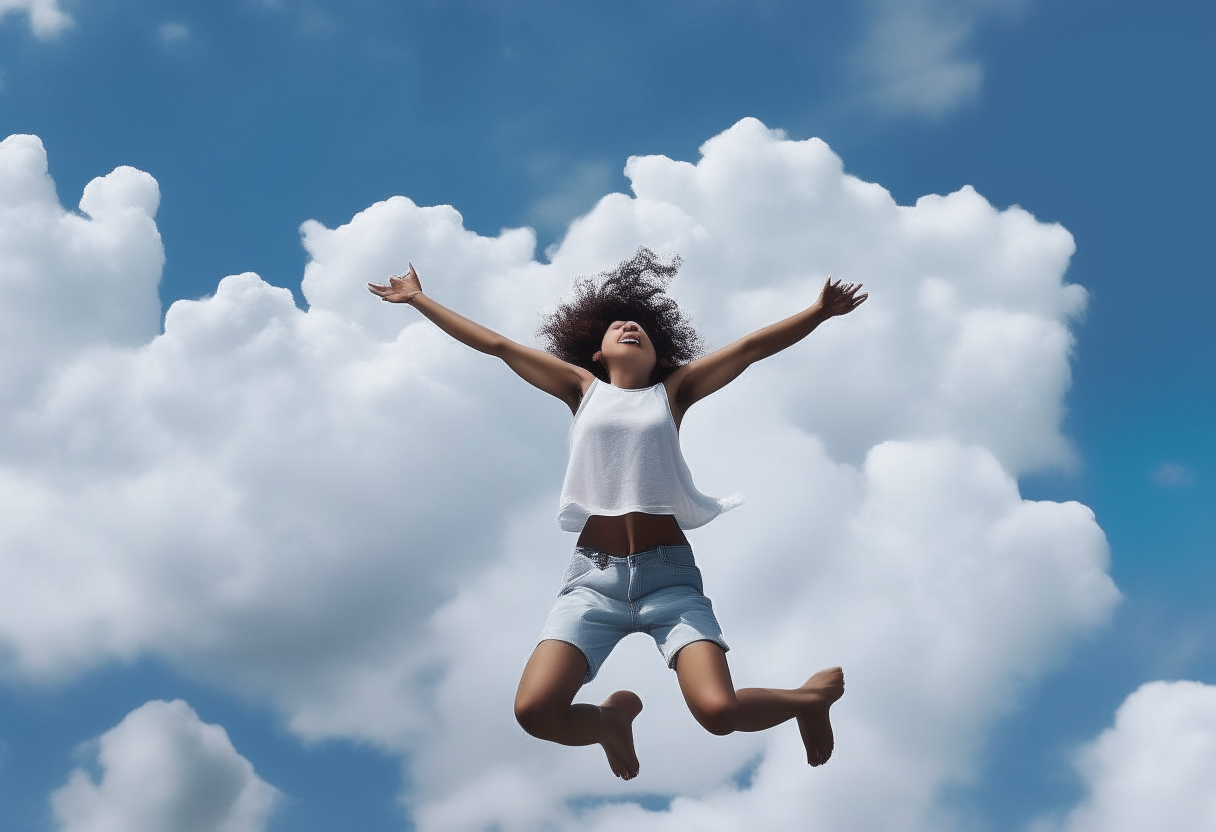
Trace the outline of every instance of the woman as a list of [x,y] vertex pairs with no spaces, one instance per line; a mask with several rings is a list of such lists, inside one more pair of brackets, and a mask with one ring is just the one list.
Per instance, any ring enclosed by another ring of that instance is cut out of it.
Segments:
[[558,308],[539,330],[548,352],[524,346],[452,312],[423,293],[415,268],[383,285],[368,284],[371,291],[386,301],[410,304],[449,335],[479,351],[499,357],[524,380],[565,402],[576,418],[570,434],[571,455],[558,516],[563,529],[580,532],[575,552],[540,640],[524,670],[514,705],[519,724],[533,736],[567,745],[601,744],[614,774],[628,781],[639,773],[631,725],[643,705],[634,692],[617,690],[598,706],[572,703],[577,691],[594,677],[613,646],[628,632],[649,632],[673,670],[692,714],[709,732],[759,731],[796,718],[811,766],[826,763],[834,748],[828,708],[844,693],[843,671],[838,667],[818,671],[799,689],[734,688],[725,655],[727,649],[683,530],[701,526],[735,504],[697,492],[679,447],[678,428],[691,405],[727,385],[753,363],[793,345],[830,317],[847,314],[867,299],[858,285],[827,280],[816,303],[799,313],[701,357],[699,337],[664,290],[679,268],[679,258],[663,264],[645,247],[632,258],[596,279],[576,281],[574,299]]

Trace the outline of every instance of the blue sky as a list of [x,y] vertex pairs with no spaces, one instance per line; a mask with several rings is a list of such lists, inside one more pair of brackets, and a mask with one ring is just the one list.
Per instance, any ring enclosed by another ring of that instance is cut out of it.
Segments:
[[[1069,756],[1112,724],[1116,708],[1142,684],[1156,680],[1216,683],[1216,567],[1216,358],[1209,321],[1216,298],[1208,240],[1213,222],[1213,10],[1210,4],[1017,0],[834,4],[700,2],[620,3],[597,7],[550,3],[228,1],[207,4],[63,1],[57,6],[70,22],[36,22],[19,3],[0,3],[0,137],[22,132],[41,138],[61,204],[72,210],[87,182],[125,164],[153,175],[161,191],[157,220],[166,259],[158,290],[162,305],[212,295],[223,276],[253,271],[303,304],[300,224],[312,219],[333,230],[379,200],[402,194],[420,206],[453,205],[470,231],[496,238],[502,228],[534,227],[539,261],[604,194],[631,192],[624,164],[632,156],[656,155],[696,163],[700,145],[749,116],[797,141],[819,137],[842,159],[846,173],[886,188],[901,206],[969,185],[999,210],[1018,204],[1042,223],[1060,223],[1076,241],[1065,279],[1090,293],[1085,313],[1069,324],[1076,338],[1062,430],[1076,448],[1075,464],[1015,470],[1023,498],[1079,502],[1091,508],[1111,547],[1110,573],[1124,598],[1108,619],[1061,647],[1016,695],[1016,704],[979,728],[970,781],[948,783],[934,800],[966,829],[1021,830],[1036,817],[1068,811],[1085,792]],[[299,729],[299,706],[205,657],[133,646],[41,676],[6,660],[0,696],[0,829],[56,829],[48,799],[92,753],[79,745],[106,732],[150,699],[186,699],[204,723],[223,724],[236,751],[284,796],[265,829],[411,829],[412,754],[377,748],[357,731]],[[2,656],[21,652],[7,632]],[[462,583],[436,578],[439,595]]]

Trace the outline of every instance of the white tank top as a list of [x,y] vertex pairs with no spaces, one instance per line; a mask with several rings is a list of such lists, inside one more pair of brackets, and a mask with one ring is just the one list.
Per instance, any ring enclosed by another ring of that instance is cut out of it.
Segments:
[[617,516],[635,512],[674,516],[681,529],[694,529],[742,503],[741,495],[719,500],[697,491],[679,445],[679,437],[663,384],[641,389],[625,389],[595,380],[585,394],[574,417],[569,436],[570,457],[562,489],[558,518],[562,531],[580,532],[590,515]]

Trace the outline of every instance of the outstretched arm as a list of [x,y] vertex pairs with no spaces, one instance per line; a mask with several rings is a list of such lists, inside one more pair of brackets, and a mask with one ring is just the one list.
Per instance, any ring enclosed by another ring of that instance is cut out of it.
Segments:
[[387,285],[368,283],[369,290],[388,302],[409,304],[453,338],[476,350],[500,358],[519,376],[534,386],[560,399],[574,412],[594,377],[590,372],[561,360],[546,352],[522,345],[443,306],[423,293],[417,273],[411,263],[407,274],[391,277]]
[[699,358],[676,370],[665,382],[677,425],[691,405],[725,386],[736,378],[751,364],[781,351],[803,339],[825,320],[851,312],[867,299],[868,294],[860,293],[861,285],[827,279],[816,302],[801,312],[750,334],[727,346]]

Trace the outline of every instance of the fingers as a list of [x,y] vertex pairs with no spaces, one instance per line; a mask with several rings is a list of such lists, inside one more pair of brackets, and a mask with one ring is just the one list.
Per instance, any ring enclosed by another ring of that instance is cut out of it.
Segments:
[[859,293],[862,287],[862,283],[845,283],[828,275],[823,286],[819,302],[824,310],[831,316],[847,314],[855,309],[868,298],[868,293]]
[[854,310],[868,299],[868,293],[860,293],[863,283],[846,283],[841,280],[835,280],[829,275],[825,281],[820,302],[829,315],[834,316],[846,314]]
[[390,276],[388,284],[381,284],[367,283],[369,290],[382,296],[391,292],[398,288],[398,284],[404,282],[403,276]]
[[391,275],[387,284],[381,284],[367,283],[368,289],[383,300],[396,303],[407,302],[421,290],[420,282],[412,263],[409,263],[409,269],[407,273],[400,275]]
[[846,295],[851,295],[855,293],[862,287],[862,283],[844,283],[841,279],[833,280],[829,274],[825,281],[824,288],[825,292],[829,290]]

